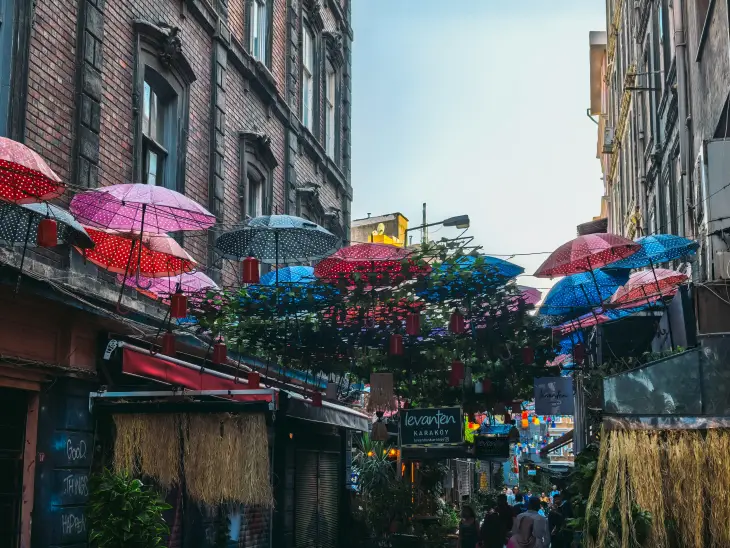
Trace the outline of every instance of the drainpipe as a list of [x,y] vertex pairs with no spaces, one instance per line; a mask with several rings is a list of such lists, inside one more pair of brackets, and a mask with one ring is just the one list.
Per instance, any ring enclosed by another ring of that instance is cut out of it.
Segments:
[[[689,135],[689,123],[690,123],[687,74],[687,49],[684,19],[685,0],[674,0],[675,44],[676,68],[677,72],[678,116],[680,138],[680,160],[682,181],[681,185],[682,193],[681,197],[682,213],[685,214],[687,210],[686,198],[689,194],[690,170],[688,169],[690,148]],[[688,220],[685,216],[684,222],[685,234],[687,235]]]

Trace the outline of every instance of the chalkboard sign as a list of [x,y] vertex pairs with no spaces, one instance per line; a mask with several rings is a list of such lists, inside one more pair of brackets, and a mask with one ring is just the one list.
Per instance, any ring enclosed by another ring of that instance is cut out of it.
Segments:
[[55,431],[52,446],[52,456],[54,464],[59,467],[89,467],[92,461],[93,445],[93,435],[89,432],[81,432]]
[[51,503],[57,506],[85,504],[87,500],[89,492],[89,475],[87,471],[56,469],[54,472],[53,490],[54,496]]
[[464,442],[464,416],[460,407],[452,408],[412,409],[402,411],[401,426],[401,446],[441,444],[456,444]]
[[509,437],[496,437],[479,435],[475,435],[474,440],[475,458],[485,460],[490,459],[509,459]]
[[75,543],[86,542],[88,533],[84,507],[76,507],[74,508],[59,508],[52,512],[53,528],[53,537],[58,542],[66,544]]

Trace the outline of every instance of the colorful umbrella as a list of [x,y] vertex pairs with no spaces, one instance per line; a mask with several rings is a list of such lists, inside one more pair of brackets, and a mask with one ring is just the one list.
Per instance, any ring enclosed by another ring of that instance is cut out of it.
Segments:
[[226,259],[241,260],[247,257],[254,257],[265,263],[272,264],[306,262],[317,260],[327,255],[336,249],[340,242],[339,238],[315,223],[299,217],[287,215],[267,215],[254,218],[246,225],[224,233],[216,239],[215,247]]
[[664,296],[684,283],[689,279],[687,275],[676,271],[660,268],[656,269],[636,272],[631,275],[625,285],[619,288],[610,301],[611,305],[621,305],[631,303],[647,302],[650,298]]
[[588,272],[627,257],[639,250],[640,246],[630,240],[614,234],[599,233],[581,236],[566,243],[557,248],[542,264],[535,273],[536,277],[550,278]]
[[[140,234],[97,229],[85,227],[95,246],[93,250],[80,250],[89,261],[106,270],[117,274],[138,275],[137,285],[141,287],[139,281],[141,277],[152,278],[160,278],[174,276],[187,272],[192,272],[197,264],[174,239],[164,234]],[[145,285],[144,290],[150,290]]]
[[[313,267],[305,266],[291,266],[278,269],[278,279],[279,283],[302,285],[310,284],[316,280]],[[260,277],[260,285],[276,285],[277,272],[272,271]]]
[[518,286],[518,288],[521,292],[519,296],[515,299],[522,301],[524,304],[529,306],[538,304],[542,297],[542,293],[538,289],[522,286]]
[[653,266],[695,254],[699,246],[698,242],[678,236],[666,234],[657,234],[637,239],[635,243],[641,246],[637,252],[621,260],[610,264],[610,268],[621,268],[634,269]]
[[0,136],[0,199],[18,204],[25,204],[49,200],[59,197],[65,190],[65,186],[40,155],[21,143]]
[[385,244],[373,243],[360,243],[340,249],[332,255],[321,261],[316,265],[314,273],[317,277],[329,282],[336,282],[343,279],[349,285],[354,285],[359,277],[367,281],[369,285],[390,285],[399,283],[415,275],[428,273],[432,269],[427,265],[419,265],[410,258],[411,252],[403,248]]
[[119,184],[77,194],[71,201],[71,211],[82,223],[96,227],[126,232],[161,233],[208,229],[216,222],[216,218],[202,206],[178,192],[164,187],[142,184]]
[[619,287],[626,283],[629,277],[628,270],[607,271],[598,269],[592,272],[567,276],[554,285],[548,294],[539,310],[539,314],[545,316],[569,316],[576,317],[593,309],[600,306],[614,294]]
[[[143,292],[155,295],[155,297],[160,297],[165,298],[175,293],[179,287],[181,292],[188,295],[195,295],[210,289],[219,289],[216,283],[204,273],[199,271],[188,273],[183,273],[176,276],[156,278],[140,278],[140,282],[145,288]],[[123,274],[117,274],[118,282],[140,290],[135,280],[129,278],[125,278]]]
[[39,225],[42,220],[48,218],[56,221],[58,240],[82,249],[90,248],[95,245],[84,228],[69,212],[59,207],[45,203],[32,203],[19,205],[9,202],[0,202],[0,240],[11,246],[20,245],[36,246],[37,242]]

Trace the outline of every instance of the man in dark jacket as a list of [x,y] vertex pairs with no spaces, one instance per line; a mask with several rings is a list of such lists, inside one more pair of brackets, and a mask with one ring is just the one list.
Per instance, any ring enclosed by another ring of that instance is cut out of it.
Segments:
[[527,506],[524,501],[524,495],[520,493],[516,493],[515,498],[516,503],[513,507],[513,518],[520,514],[527,511]]

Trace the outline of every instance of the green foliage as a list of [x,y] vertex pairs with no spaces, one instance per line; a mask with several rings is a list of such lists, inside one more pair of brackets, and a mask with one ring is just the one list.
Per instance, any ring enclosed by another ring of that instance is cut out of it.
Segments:
[[162,512],[172,507],[164,503],[155,492],[144,486],[140,480],[131,478],[126,472],[118,474],[106,469],[102,474],[92,476],[90,484],[90,495],[87,512],[90,528],[90,542],[99,548],[163,548],[163,535],[169,534],[169,530],[162,516]]

